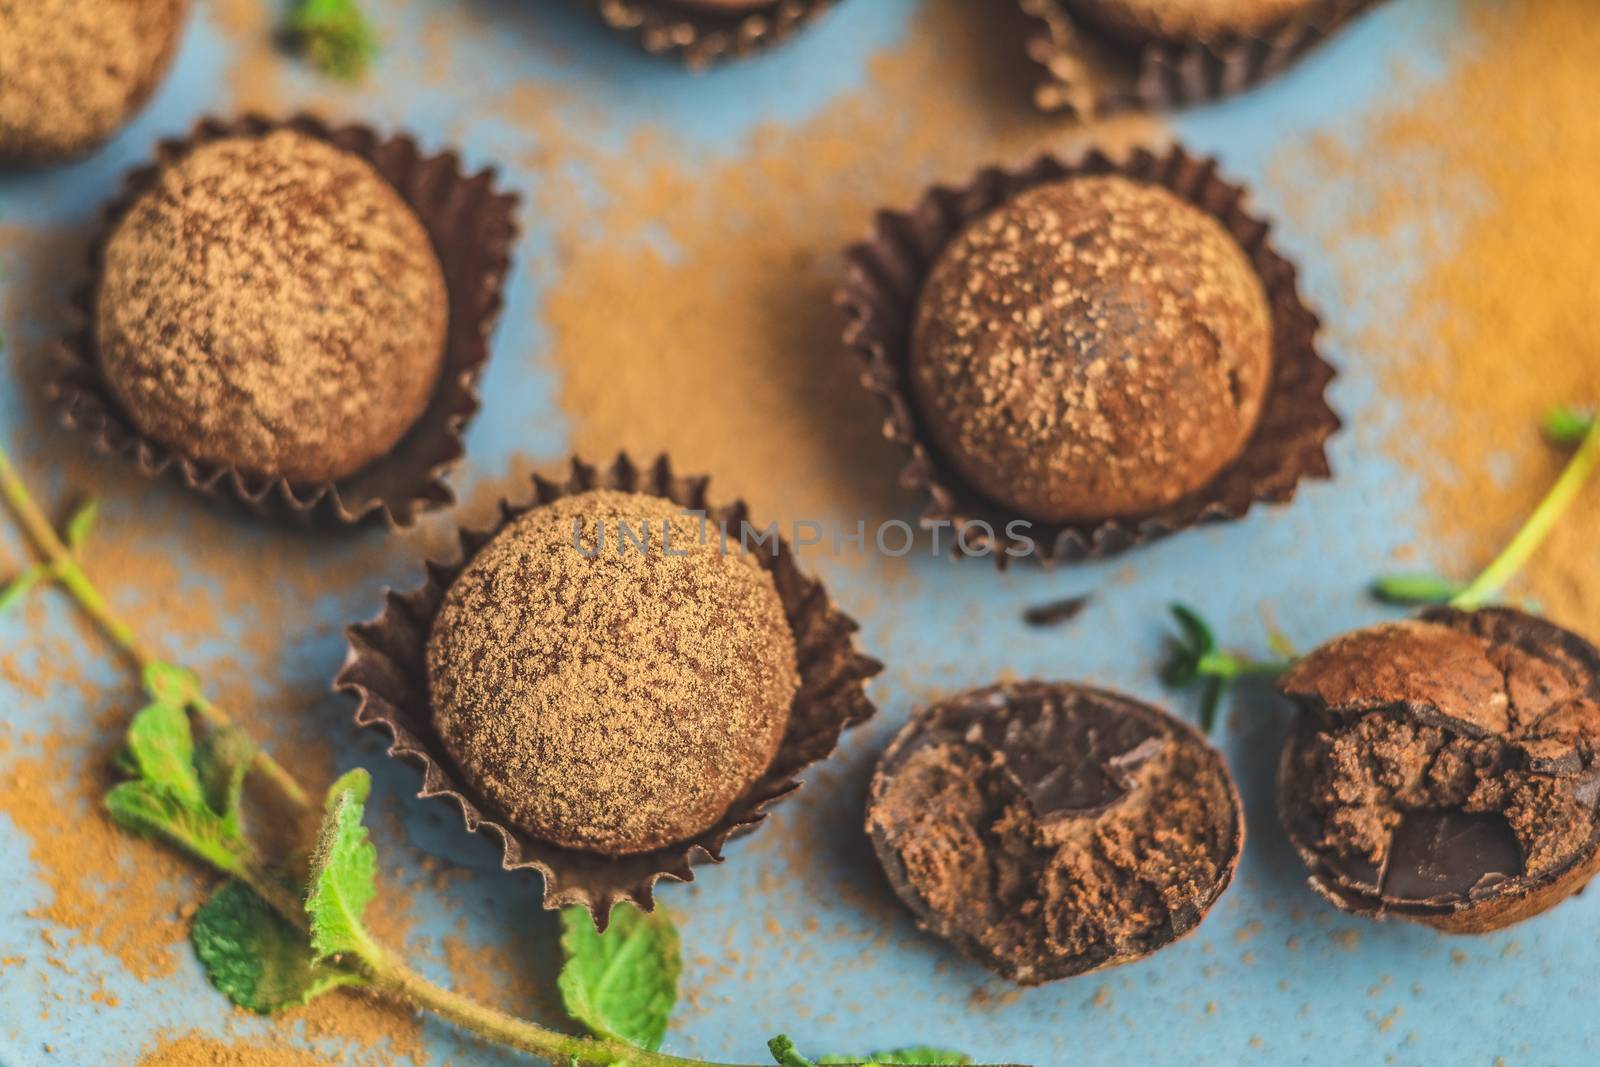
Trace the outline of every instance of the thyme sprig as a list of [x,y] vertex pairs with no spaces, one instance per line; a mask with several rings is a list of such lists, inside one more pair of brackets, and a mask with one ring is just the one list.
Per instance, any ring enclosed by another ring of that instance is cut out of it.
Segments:
[[1408,606],[1448,605],[1469,612],[1497,602],[1506,587],[1536,553],[1600,467],[1600,415],[1574,407],[1559,407],[1548,412],[1543,422],[1544,435],[1554,446],[1574,448],[1573,455],[1552,487],[1503,550],[1471,583],[1460,583],[1431,574],[1405,574],[1381,577],[1372,584],[1373,595],[1384,602]]

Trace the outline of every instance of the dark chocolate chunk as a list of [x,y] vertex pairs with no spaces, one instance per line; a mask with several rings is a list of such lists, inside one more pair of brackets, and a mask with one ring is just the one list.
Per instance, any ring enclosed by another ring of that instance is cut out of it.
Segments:
[[923,710],[884,754],[873,782],[867,827],[892,886],[925,926],[951,941],[975,960],[1020,984],[1036,984],[1140,958],[1170,943],[1199,924],[1231,879],[1245,833],[1236,789],[1221,756],[1192,728],[1157,709],[1112,693],[1064,684],[1023,683],[982,689]]
[[1381,891],[1389,899],[1400,903],[1435,904],[1470,898],[1523,874],[1521,847],[1504,815],[1496,813],[1472,814],[1464,812],[1427,810],[1404,813],[1392,836]]
[[1600,867],[1600,651],[1577,635],[1522,612],[1496,608],[1472,613],[1437,608],[1414,620],[1377,626],[1342,636],[1312,652],[1284,677],[1281,688],[1299,704],[1302,715],[1283,752],[1280,807],[1289,835],[1312,871],[1313,886],[1336,904],[1357,914],[1406,917],[1460,933],[1496,929],[1541,912],[1582,887]]

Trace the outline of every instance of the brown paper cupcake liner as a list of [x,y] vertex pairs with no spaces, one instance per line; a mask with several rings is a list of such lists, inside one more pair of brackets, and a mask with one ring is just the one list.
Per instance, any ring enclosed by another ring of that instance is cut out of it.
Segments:
[[602,930],[615,904],[628,900],[646,911],[654,907],[654,885],[660,880],[693,881],[695,863],[722,863],[727,841],[760,825],[776,803],[800,787],[799,772],[834,752],[845,729],[868,720],[875,710],[863,691],[866,681],[880,672],[883,665],[855,651],[856,623],[834,607],[820,582],[801,573],[787,544],[776,538],[751,548],[771,574],[795,639],[801,680],[786,733],[770,768],[711,829],[683,842],[648,853],[615,857],[552,846],[504,820],[499,811],[467,782],[445,750],[433,725],[424,660],[427,637],[447,589],[479,549],[524,512],[596,487],[651,494],[706,513],[736,530],[749,513],[741,501],[719,507],[708,502],[706,477],[676,477],[664,455],[646,469],[622,456],[604,471],[573,459],[570,478],[562,484],[535,477],[535,498],[528,504],[501,503],[501,521],[489,530],[460,530],[461,559],[453,563],[428,562],[425,584],[410,593],[388,592],[384,611],[373,621],[348,628],[349,653],[334,686],[358,697],[357,725],[384,729],[393,737],[388,753],[423,767],[422,798],[444,798],[459,808],[467,829],[500,839],[504,869],[534,869],[544,877],[543,905],[549,910],[577,904],[589,909]]
[[[72,295],[80,325],[60,345],[61,366],[51,388],[66,425],[87,433],[100,453],[128,457],[147,475],[171,477],[205,496],[230,498],[259,517],[305,525],[348,526],[379,515],[392,528],[410,527],[421,512],[451,504],[455,499],[443,476],[464,454],[463,431],[479,406],[477,380],[489,356],[489,336],[503,302],[502,289],[516,235],[517,195],[496,189],[494,168],[468,175],[454,151],[425,156],[411,136],[382,137],[366,126],[335,127],[307,114],[282,121],[251,115],[233,120],[203,119],[187,137],[160,143],[154,163],[127,174],[118,197],[105,209],[102,227],[89,252],[88,278]],[[326,141],[366,160],[415,212],[433,243],[445,277],[449,303],[449,321],[443,365],[434,396],[416,424],[388,454],[344,479],[304,485],[195,459],[142,433],[130,420],[101,374],[94,326],[99,279],[107,245],[118,221],[155,182],[162,169],[201,145],[229,137],[256,136],[287,128]]]
[[1325,0],[1304,14],[1288,19],[1267,33],[1187,42],[1152,42],[1139,46],[1113,40],[1074,20],[1061,0],[1017,0],[1023,11],[1037,26],[1027,43],[1028,56],[1045,71],[1033,94],[1036,105],[1043,110],[1088,119],[1133,109],[1176,109],[1219,99],[1245,90],[1276,75],[1381,0]]
[[634,37],[648,53],[679,58],[689,69],[700,70],[722,60],[745,58],[779,45],[830,9],[839,0],[777,0],[752,11],[720,12],[697,8],[671,0],[590,0],[607,26]]
[[884,435],[909,453],[899,479],[906,488],[925,490],[930,499],[921,517],[924,527],[950,523],[956,531],[981,522],[965,540],[968,554],[991,554],[1001,566],[1028,545],[1005,531],[1009,521],[1026,518],[985,499],[946,464],[922,429],[908,382],[911,325],[923,280],[944,247],[969,223],[1027,188],[1068,177],[1113,174],[1159,185],[1216,218],[1248,254],[1265,285],[1274,322],[1274,374],[1256,430],[1239,456],[1206,487],[1147,517],[1088,523],[1031,523],[1034,554],[1041,562],[1103,558],[1198,524],[1242,518],[1255,504],[1290,502],[1302,479],[1331,477],[1325,444],[1341,423],[1324,396],[1335,372],[1317,350],[1318,320],[1298,293],[1295,268],[1270,245],[1268,224],[1244,209],[1246,190],[1217,176],[1217,163],[1175,147],[1159,156],[1141,148],[1121,163],[1096,150],[1070,165],[1046,154],[1022,170],[984,169],[965,187],[934,186],[910,212],[880,211],[871,238],[846,252],[846,281],[836,298],[850,316],[844,340],[864,360],[863,384],[885,407]]

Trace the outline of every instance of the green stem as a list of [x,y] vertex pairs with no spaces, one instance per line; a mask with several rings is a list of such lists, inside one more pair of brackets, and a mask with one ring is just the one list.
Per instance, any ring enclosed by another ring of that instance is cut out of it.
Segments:
[[[53,526],[36,504],[6,452],[0,446],[0,494],[37,552],[48,563],[51,579],[68,592],[81,608],[130,660],[142,670],[158,662],[157,658],[139,638],[136,632],[116,614],[91,581],[74,554],[57,534]],[[255,768],[271,781],[284,797],[295,806],[302,809],[311,807],[310,797],[288,771],[259,747],[253,761]],[[202,696],[195,696],[194,709],[216,727],[232,726],[231,719],[218,707]]]
[[1197,666],[1197,673],[1203,676],[1229,680],[1245,677],[1276,677],[1286,672],[1295,665],[1295,660],[1259,661],[1245,660],[1228,653],[1212,652],[1201,657]]
[[1526,523],[1504,550],[1464,591],[1450,601],[1451,606],[1466,611],[1476,610],[1493,600],[1527,563],[1600,466],[1600,419],[1596,419],[1560,477]]
[[404,964],[377,950],[373,956],[360,959],[360,968],[378,990],[400,996],[469,1031],[563,1065],[573,1058],[587,1067],[609,1067],[626,1063],[630,1067],[752,1067],[748,1065],[729,1065],[684,1058],[606,1040],[577,1037],[550,1030],[486,1006],[435,984]]

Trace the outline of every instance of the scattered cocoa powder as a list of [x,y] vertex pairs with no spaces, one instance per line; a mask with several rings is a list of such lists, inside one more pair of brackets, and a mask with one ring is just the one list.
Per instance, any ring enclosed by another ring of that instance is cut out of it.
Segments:
[[1009,5],[974,5],[964,0],[929,0],[903,48],[873,59],[868,86],[839,99],[802,124],[759,128],[736,155],[707,159],[703,151],[646,135],[616,155],[583,143],[552,115],[548,97],[524,94],[506,105],[541,133],[541,157],[554,153],[608,178],[605,203],[586,212],[583,190],[554,186],[548,217],[559,220],[560,275],[540,312],[561,377],[561,407],[573,420],[573,446],[586,454],[670,452],[680,468],[714,474],[720,492],[749,501],[755,513],[779,519],[881,519],[913,513],[916,501],[895,483],[902,459],[881,436],[882,412],[857,381],[858,365],[842,344],[843,318],[830,304],[842,276],[841,250],[866,235],[876,208],[910,202],[932,180],[961,180],[982,165],[1014,161],[1046,144],[1067,155],[1090,140],[1110,150],[1155,137],[1155,124],[1135,117],[1077,132],[1025,107],[1029,71],[1016,61],[1025,29]]
[[[1592,178],[1600,169],[1600,125],[1594,121],[1594,101],[1600,97],[1600,67],[1588,60],[1600,46],[1600,26],[1591,0],[1465,0],[1460,9],[1465,31],[1449,51],[1450,69],[1437,84],[1394,85],[1382,110],[1351,139],[1323,135],[1283,153],[1274,181],[1343,276],[1342,305],[1375,310],[1372,324],[1342,337],[1355,359],[1373,364],[1400,411],[1385,421],[1372,416],[1363,432],[1382,432],[1394,459],[1422,481],[1426,554],[1454,573],[1475,574],[1528,515],[1567,457],[1541,440],[1538,427],[1546,410],[1557,404],[1600,406],[1600,336],[1594,329],[1594,279],[1600,275],[1600,205]],[[1592,533],[1600,526],[1600,484],[1588,489],[1529,567],[1522,586],[1553,619],[1600,638],[1600,575]],[[1384,261],[1421,259],[1421,276],[1398,286]]]

